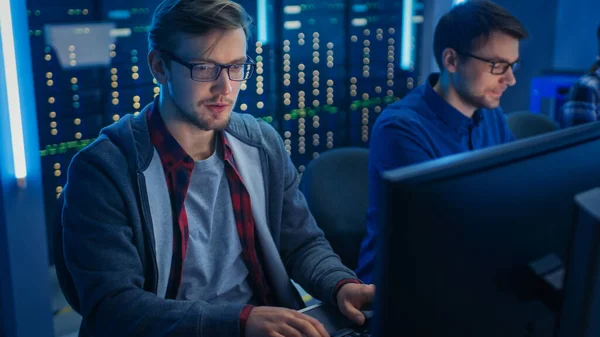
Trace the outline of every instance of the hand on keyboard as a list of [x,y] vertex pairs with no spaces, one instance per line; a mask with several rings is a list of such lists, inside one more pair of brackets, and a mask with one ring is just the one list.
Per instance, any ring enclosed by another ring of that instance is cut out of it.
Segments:
[[290,309],[264,306],[265,307],[255,307],[251,312],[246,323],[246,337],[253,337],[276,336],[296,337],[294,336],[319,337],[330,337],[322,324],[314,318],[299,312]]
[[351,283],[349,283],[342,286],[337,295],[337,304],[343,314],[355,323],[359,325],[363,325],[366,319],[364,312],[359,311],[372,303],[375,293],[375,285],[370,285]]

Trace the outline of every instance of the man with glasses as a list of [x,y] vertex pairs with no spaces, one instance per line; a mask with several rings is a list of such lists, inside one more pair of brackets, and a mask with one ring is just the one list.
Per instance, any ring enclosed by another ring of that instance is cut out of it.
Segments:
[[236,2],[224,0],[164,0],[156,10],[149,32],[149,64],[152,74],[161,87],[160,95],[137,116],[128,115],[115,124],[104,129],[95,141],[76,155],[69,168],[62,213],[64,259],[75,290],[67,298],[79,298],[73,303],[83,317],[79,336],[293,336],[324,337],[328,335],[320,322],[296,311],[304,304],[290,281],[291,277],[317,298],[339,308],[342,313],[360,325],[365,319],[360,308],[372,300],[375,287],[360,282],[352,271],[343,265],[317,226],[298,187],[299,177],[278,134],[265,122],[232,111],[243,82],[252,76],[256,64],[247,56],[247,31],[250,21],[244,9]]
[[372,131],[369,159],[369,205],[367,217],[367,233],[362,243],[357,273],[363,282],[373,282],[376,246],[375,241],[377,224],[381,203],[381,174],[385,171],[450,155],[510,142],[515,139],[508,127],[500,105],[500,99],[505,90],[516,84],[515,73],[519,68],[519,41],[527,37],[527,32],[519,20],[497,4],[485,1],[469,1],[454,7],[440,19],[435,30],[434,41],[434,55],[442,73],[430,75],[425,84],[415,89],[404,98],[388,107],[377,120]]

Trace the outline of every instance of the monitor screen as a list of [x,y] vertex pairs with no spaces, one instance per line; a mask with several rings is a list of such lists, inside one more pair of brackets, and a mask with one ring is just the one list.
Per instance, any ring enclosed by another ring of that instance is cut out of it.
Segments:
[[380,226],[377,276],[378,294],[376,300],[375,330],[376,336],[547,336],[553,329],[556,315],[538,299],[527,277],[529,264],[549,254],[554,254],[564,261],[575,207],[573,199],[576,194],[600,185],[600,123],[594,123],[532,138],[493,148],[462,154],[384,173],[384,180],[386,185],[384,211]]
[[569,248],[567,267],[564,285],[564,298],[556,333],[556,337],[591,337],[600,335],[600,261],[598,260],[600,251],[600,187],[577,195],[575,201],[577,206]]

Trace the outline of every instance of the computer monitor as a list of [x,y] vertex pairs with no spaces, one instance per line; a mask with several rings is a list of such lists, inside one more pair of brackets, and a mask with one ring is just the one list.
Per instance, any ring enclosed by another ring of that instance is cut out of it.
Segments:
[[564,300],[557,326],[557,332],[556,337],[593,337],[600,336],[600,187],[580,194],[575,197],[577,208],[570,244],[567,261],[567,268],[564,285]]
[[600,185],[600,122],[564,130],[492,148],[457,155],[384,173],[385,196],[378,234],[378,262],[376,275],[377,293],[375,303],[374,336],[407,336],[414,337],[447,336],[473,337],[487,336],[551,336],[556,314],[538,299],[534,283],[530,281],[529,264],[552,253],[564,262],[574,210],[573,198],[578,193]]

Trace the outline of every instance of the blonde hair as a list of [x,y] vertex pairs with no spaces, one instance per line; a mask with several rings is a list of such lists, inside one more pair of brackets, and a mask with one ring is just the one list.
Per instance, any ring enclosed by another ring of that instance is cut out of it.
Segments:
[[227,0],[163,0],[155,10],[148,35],[149,50],[153,49],[172,52],[177,48],[177,43],[176,34],[180,32],[186,33],[192,35],[203,35],[215,29],[225,30],[242,28],[249,39],[250,35],[249,28],[252,23],[252,19],[241,5],[235,2]]

